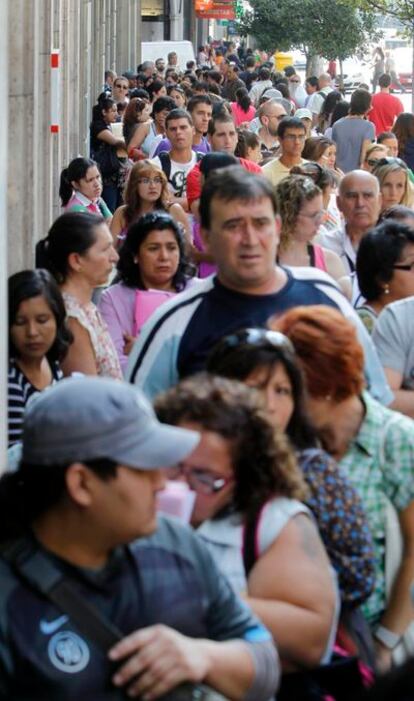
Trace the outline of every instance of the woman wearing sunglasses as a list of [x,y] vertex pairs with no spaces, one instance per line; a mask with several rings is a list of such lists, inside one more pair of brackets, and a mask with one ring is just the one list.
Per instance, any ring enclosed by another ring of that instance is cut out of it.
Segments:
[[[378,316],[388,304],[414,295],[414,211],[407,209],[406,220],[411,226],[405,224],[393,218],[387,219],[363,237],[358,250],[356,262],[356,271],[360,293],[360,297],[355,304],[358,314],[371,334]],[[391,217],[394,211],[387,210]]]
[[118,246],[125,239],[128,227],[146,213],[156,211],[168,212],[178,224],[182,225],[187,241],[191,243],[191,232],[189,220],[181,205],[177,203],[170,203],[170,197],[167,178],[162,170],[148,160],[143,160],[135,163],[130,172],[124,194],[124,204],[115,211],[110,228],[115,242]]
[[[337,609],[335,587],[328,559],[309,511],[298,499],[303,498],[306,491],[292,451],[282,433],[276,431],[261,409],[258,396],[240,383],[217,377],[199,375],[183,381],[156,400],[156,409],[161,420],[182,427],[191,427],[201,433],[201,440],[197,450],[172,473],[173,478],[183,477],[197,494],[191,522],[209,548],[220,569],[226,573],[234,589],[244,597],[274,635],[283,664],[289,669],[308,668],[329,660],[336,626]],[[243,529],[252,521],[256,522],[255,532],[257,540],[253,566],[246,577],[247,563],[243,561]]]
[[367,171],[371,173],[375,167],[381,159],[387,157],[388,151],[387,147],[385,145],[374,143],[368,147],[366,151],[364,160],[360,168]]
[[349,282],[343,265],[337,254],[312,242],[322,224],[325,214],[322,191],[311,178],[299,175],[290,175],[282,180],[276,187],[275,191],[278,211],[281,218],[281,229],[280,244],[278,254],[278,262],[283,265],[292,266],[309,266],[318,268],[326,272],[340,284],[344,283],[343,290],[348,295]]
[[223,338],[209,356],[207,368],[210,373],[242,381],[260,392],[270,420],[276,429],[285,432],[295,450],[298,463],[309,490],[305,501],[315,517],[321,536],[332,564],[337,573],[342,605],[347,612],[354,609],[370,596],[373,585],[373,560],[371,540],[363,510],[358,496],[346,477],[339,469],[335,461],[319,447],[316,436],[305,409],[304,380],[292,344],[283,334],[260,329],[245,329]]
[[393,157],[386,157],[379,160],[371,173],[378,178],[382,199],[382,211],[386,211],[389,207],[400,204],[411,207],[413,204],[413,189],[409,177],[408,169],[405,163],[402,159]]

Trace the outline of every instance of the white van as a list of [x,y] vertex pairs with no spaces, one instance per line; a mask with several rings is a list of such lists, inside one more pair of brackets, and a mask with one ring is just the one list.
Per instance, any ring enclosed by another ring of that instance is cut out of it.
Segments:
[[178,57],[178,63],[180,70],[185,71],[187,61],[195,60],[194,48],[190,41],[155,41],[153,42],[141,42],[141,62],[148,61],[146,60],[154,61],[158,58],[163,58],[167,64],[168,60],[167,57],[169,52],[176,52]]

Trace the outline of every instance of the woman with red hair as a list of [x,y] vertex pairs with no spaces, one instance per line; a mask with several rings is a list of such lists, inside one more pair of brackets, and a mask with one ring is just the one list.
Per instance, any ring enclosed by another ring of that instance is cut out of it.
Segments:
[[[309,396],[308,401],[309,413],[324,448],[338,460],[359,493],[366,511],[373,538],[377,565],[377,580],[374,592],[363,607],[364,613],[373,630],[379,669],[386,669],[401,650],[404,635],[413,620],[410,591],[414,576],[414,421],[388,409],[372,398],[364,388],[364,356],[353,325],[334,309],[320,305],[294,308],[271,322],[271,328],[285,334],[292,342],[304,372]],[[396,550],[387,529],[396,511],[403,541],[403,556],[399,562],[390,562]]]

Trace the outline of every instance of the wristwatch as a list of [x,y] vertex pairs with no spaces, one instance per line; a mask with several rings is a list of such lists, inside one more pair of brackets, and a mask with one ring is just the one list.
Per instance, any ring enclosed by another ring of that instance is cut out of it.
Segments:
[[392,650],[397,646],[401,639],[401,635],[393,632],[382,625],[378,625],[374,632],[374,637],[382,643],[387,649]]

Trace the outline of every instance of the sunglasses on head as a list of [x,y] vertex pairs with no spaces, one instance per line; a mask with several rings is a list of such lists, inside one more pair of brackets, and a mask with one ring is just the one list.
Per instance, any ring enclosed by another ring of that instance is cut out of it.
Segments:
[[395,157],[384,157],[376,161],[376,166],[381,167],[381,166],[390,165],[397,165],[406,170],[407,170],[407,165],[401,158]]
[[282,348],[289,351],[291,353],[295,353],[293,345],[288,337],[279,332],[265,329],[251,328],[247,328],[230,335],[224,337],[222,341],[228,348],[236,347],[242,345],[257,346],[262,345],[267,343],[276,348]]

